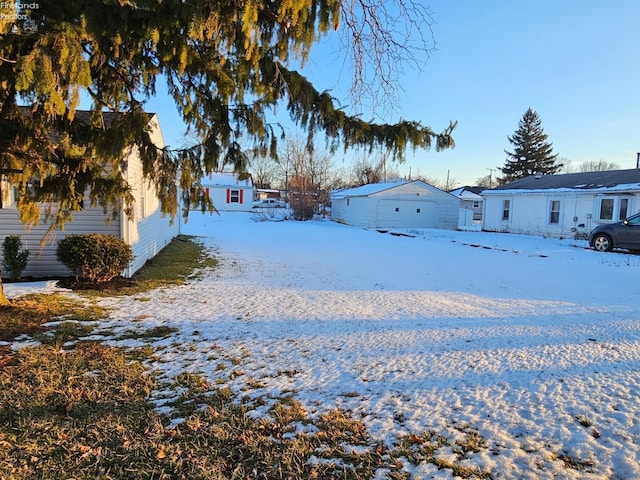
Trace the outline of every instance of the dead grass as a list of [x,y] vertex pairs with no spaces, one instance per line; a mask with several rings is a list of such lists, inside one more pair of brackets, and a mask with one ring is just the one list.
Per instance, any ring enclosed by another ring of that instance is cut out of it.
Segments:
[[20,335],[41,335],[52,328],[42,325],[53,320],[63,319],[68,322],[93,322],[107,315],[107,310],[92,303],[83,302],[61,294],[54,294],[48,295],[38,294],[20,297],[13,300],[9,306],[0,307],[0,340],[11,341]]
[[[363,423],[341,410],[330,411],[316,418],[312,416],[291,396],[274,403],[263,417],[253,418],[251,411],[262,406],[261,400],[241,401],[227,388],[218,388],[200,375],[184,372],[170,383],[160,384],[144,367],[142,361],[152,352],[148,349],[132,352],[91,342],[80,342],[72,352],[48,346],[32,347],[9,353],[11,361],[0,365],[0,471],[8,478],[22,480],[39,478],[218,479],[335,479],[358,480],[370,479],[382,468],[390,479],[407,478],[401,459],[439,438],[433,434],[412,437],[394,450],[372,441]],[[432,462],[465,478],[489,478],[485,473],[455,464],[439,464],[436,458]],[[153,392],[162,391],[170,414],[160,414],[150,400]],[[409,461],[418,462],[415,455]]]
[[130,279],[118,278],[98,286],[91,284],[69,284],[68,286],[86,295],[99,297],[108,296],[122,296],[143,293],[158,288],[173,285],[182,285],[189,279],[198,278],[208,268],[215,268],[217,261],[206,250],[202,244],[197,241],[196,237],[182,235],[173,239],[160,253],[150,260]]

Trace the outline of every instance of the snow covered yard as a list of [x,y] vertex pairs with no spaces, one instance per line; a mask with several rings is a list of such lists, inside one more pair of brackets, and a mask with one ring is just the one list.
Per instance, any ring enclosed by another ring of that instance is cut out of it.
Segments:
[[[586,242],[489,233],[430,230],[408,232],[415,237],[395,236],[329,222],[253,222],[249,214],[231,213],[215,216],[193,213],[182,233],[198,235],[221,261],[216,271],[185,286],[159,290],[133,297],[102,300],[114,309],[105,330],[144,330],[158,326],[176,327],[180,332],[153,344],[160,349],[153,368],[170,377],[184,371],[197,372],[245,396],[268,399],[292,395],[313,414],[340,407],[364,422],[374,438],[390,444],[403,435],[434,431],[455,440],[464,432],[475,431],[485,440],[476,453],[466,454],[466,460],[448,446],[437,453],[442,457],[453,456],[464,464],[491,472],[492,478],[562,478],[625,479],[640,478],[640,305],[637,288],[640,271],[640,257],[621,253],[603,254],[586,249]],[[453,478],[453,472],[425,462],[417,466],[405,462],[412,479]],[[156,401],[161,406],[165,400],[160,393]]]

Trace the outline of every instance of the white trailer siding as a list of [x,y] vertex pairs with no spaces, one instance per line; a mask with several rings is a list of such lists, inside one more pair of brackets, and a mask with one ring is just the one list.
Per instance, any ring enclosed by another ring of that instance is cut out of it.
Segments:
[[[590,192],[560,191],[520,192],[515,191],[499,192],[485,192],[483,222],[483,230],[488,231],[547,236],[559,238],[576,237],[585,237],[596,226],[604,222],[600,220],[601,199],[605,198],[618,199],[623,198],[627,200],[627,216],[636,211],[638,207],[635,197],[626,193],[611,194]],[[504,218],[505,201],[509,202],[509,218]],[[618,221],[620,218],[615,217],[610,221]]]
[[597,225],[618,222],[640,210],[640,170],[636,169],[616,170],[574,173],[554,175],[532,175],[481,193],[484,198],[483,229],[487,231],[495,231],[547,236],[584,238]]

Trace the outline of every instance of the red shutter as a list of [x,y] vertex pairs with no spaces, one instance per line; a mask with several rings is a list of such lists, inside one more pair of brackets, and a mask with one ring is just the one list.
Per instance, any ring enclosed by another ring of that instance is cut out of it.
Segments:
[[206,187],[206,194],[207,198],[210,198],[210,191],[209,187]]
[[240,189],[239,194],[239,203],[242,204],[243,202],[243,189]]
[[230,203],[230,189],[227,189],[226,192],[226,203]]

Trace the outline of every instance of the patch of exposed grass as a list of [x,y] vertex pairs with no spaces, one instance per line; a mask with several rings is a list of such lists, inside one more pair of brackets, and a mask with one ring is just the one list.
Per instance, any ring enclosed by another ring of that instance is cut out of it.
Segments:
[[175,327],[161,326],[157,326],[155,327],[140,331],[135,330],[121,334],[116,337],[117,340],[134,339],[164,338],[167,338],[173,334],[179,331],[179,329]]
[[[134,357],[125,350],[89,342],[80,342],[73,351],[63,351],[50,346],[30,347],[5,354],[9,360],[0,363],[0,472],[12,479],[52,478],[217,479],[241,478],[280,479],[340,479],[361,480],[373,478],[382,468],[390,479],[407,478],[400,459],[427,441],[426,437],[413,437],[394,450],[371,440],[363,423],[341,410],[330,411],[316,418],[311,417],[293,397],[285,397],[268,408],[267,414],[254,419],[250,412],[263,405],[259,400],[240,400],[229,388],[218,388],[201,375],[183,372],[170,383],[160,385],[141,363],[153,351],[137,349]],[[150,400],[152,392],[159,390],[165,393],[172,414],[159,414]],[[480,472],[453,464],[440,466],[467,478]]]
[[[183,285],[188,279],[198,278],[208,268],[214,268],[217,264],[216,259],[212,257],[203,245],[195,237],[182,235],[173,239],[166,247],[150,260],[130,279],[116,279],[112,282],[102,284],[98,287],[92,285],[74,286],[84,294],[90,296],[109,296],[132,295],[149,291],[161,287],[173,285]],[[149,301],[144,298],[140,301]]]
[[217,261],[211,257],[202,244],[197,241],[195,237],[182,235],[174,239],[155,257],[148,262],[133,278],[140,282],[170,284],[183,283],[187,277],[198,278],[206,268],[212,268],[217,265]]
[[66,324],[67,332],[61,331],[60,335],[71,337],[71,329],[76,328],[76,334],[87,328],[86,326],[80,328],[71,326],[73,322],[93,322],[107,316],[107,310],[92,303],[84,302],[62,294],[38,294],[19,297],[13,300],[9,306],[0,307],[0,340],[10,341],[23,334],[32,336],[41,335],[52,328],[43,325],[55,319],[63,319]]
[[163,434],[163,426],[147,401],[155,383],[139,362],[132,362],[122,350],[93,343],[83,343],[70,353],[48,346],[22,349],[12,354],[11,362],[7,362],[0,370],[0,469],[7,478],[23,479],[40,478],[131,478],[126,471],[131,455],[147,455],[156,438]]
[[593,461],[589,460],[582,460],[576,457],[571,456],[565,453],[561,452],[552,456],[552,460],[559,460],[563,462],[566,468],[568,468],[580,471],[587,470],[594,465]]
[[[432,431],[425,432],[419,435],[409,435],[402,438],[394,454],[407,459],[411,464],[430,463],[441,469],[449,469],[456,477],[465,478],[474,478],[487,479],[491,478],[490,472],[484,471],[477,467],[471,467],[462,464],[462,460],[466,459],[468,454],[477,452],[486,447],[486,441],[479,433],[466,426],[459,430],[464,433],[463,437],[456,440],[455,442],[444,436]],[[452,460],[449,456],[445,457],[438,454],[441,449],[454,453],[459,460]]]

